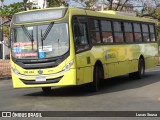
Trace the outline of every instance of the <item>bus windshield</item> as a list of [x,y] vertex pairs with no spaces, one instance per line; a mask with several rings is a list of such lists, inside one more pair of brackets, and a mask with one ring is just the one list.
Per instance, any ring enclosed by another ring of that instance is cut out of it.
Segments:
[[11,37],[12,55],[13,57],[21,59],[25,58],[30,59],[36,59],[49,58],[54,57],[61,56],[66,53],[69,49],[69,44],[68,29],[68,25],[69,24],[65,23],[58,24],[51,23],[49,24],[34,26],[24,26],[16,27],[11,29]]

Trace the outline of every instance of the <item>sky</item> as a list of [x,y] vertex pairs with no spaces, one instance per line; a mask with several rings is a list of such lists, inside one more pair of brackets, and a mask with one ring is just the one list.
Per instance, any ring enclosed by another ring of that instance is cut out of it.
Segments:
[[8,5],[15,2],[22,2],[24,0],[4,0],[4,4],[7,5]]

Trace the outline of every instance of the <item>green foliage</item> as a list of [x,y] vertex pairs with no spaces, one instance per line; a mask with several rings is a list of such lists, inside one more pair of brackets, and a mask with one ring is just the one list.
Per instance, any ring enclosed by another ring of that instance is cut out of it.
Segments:
[[9,26],[4,26],[3,29],[4,34],[9,35]]
[[72,0],[80,4],[84,7],[88,8],[93,7],[93,6],[96,2],[98,0]]
[[160,22],[160,9],[155,10],[157,11],[151,16],[155,19],[158,19]]
[[160,46],[160,8],[158,8],[152,16],[153,18],[158,20],[158,22],[156,26],[157,33],[159,34],[157,36],[159,43]]
[[159,46],[160,44],[160,24],[157,24],[156,26],[156,30],[158,34],[157,37],[157,38],[159,42]]
[[47,0],[47,1],[49,4],[48,8],[49,7],[59,7],[63,5],[64,6],[68,6],[68,5],[67,1],[63,0]]
[[[1,6],[0,11],[0,15],[1,17],[7,19],[5,20],[10,19],[11,19],[14,14],[18,12],[25,11],[26,8],[31,9],[31,8],[33,4],[31,3],[17,2],[18,3],[14,3],[7,6],[8,5],[3,6],[3,9]],[[9,26],[3,26],[3,30],[4,34],[5,34],[9,36]]]
[[[16,2],[18,3],[14,3],[7,6],[6,5],[2,8],[0,8],[0,16],[8,18],[12,18],[12,14],[13,15],[18,12],[25,11],[24,2]],[[26,7],[30,9],[31,9],[32,3],[29,3],[25,4]]]

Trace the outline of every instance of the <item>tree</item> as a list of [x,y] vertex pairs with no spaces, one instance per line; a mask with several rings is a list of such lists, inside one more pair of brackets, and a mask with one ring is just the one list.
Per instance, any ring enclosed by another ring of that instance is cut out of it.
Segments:
[[155,19],[157,19],[160,23],[160,8],[157,8],[157,9],[153,15],[151,16]]
[[22,2],[17,2],[19,3],[14,3],[7,6],[7,5],[2,6],[4,7],[0,7],[0,16],[1,16],[3,21],[2,25],[0,25],[1,28],[3,25],[3,33],[7,35],[8,37],[9,35],[9,22],[14,14],[18,12],[24,11],[28,8],[29,9],[31,9],[32,5],[32,3],[26,3],[24,7],[24,3]]
[[16,2],[18,3],[14,3],[7,6],[8,5],[4,5],[3,9],[1,6],[0,11],[0,15],[1,17],[10,19],[13,17],[11,16],[18,12],[25,11],[27,7],[28,8],[31,9],[32,3],[26,3],[26,5],[24,8],[24,3],[22,2]]
[[64,6],[68,6],[68,1],[66,0],[47,0],[48,4],[49,2],[48,7],[57,7]]
[[[155,12],[158,7],[160,7],[160,0],[72,0],[73,1],[74,1],[82,5],[83,7],[92,9],[94,7],[90,7],[94,5],[96,6],[100,1],[107,7],[104,8],[108,10],[123,11],[128,11],[128,9],[132,10],[133,11],[137,8],[140,12],[139,16],[152,16]],[[97,9],[97,7],[94,8]]]
[[156,28],[158,35],[157,36],[159,44],[160,46],[160,8],[157,8],[157,9],[153,15],[152,16],[153,18],[157,20]]
[[26,12],[27,8],[27,1],[29,0],[23,0],[24,5],[23,3],[24,9]]
[[141,0],[142,6],[143,6],[141,14],[142,18],[144,16],[152,16],[160,6],[160,1],[158,0]]
[[[156,28],[158,35],[157,37],[159,41],[160,42],[160,24],[158,24],[157,23]],[[159,46],[160,44],[159,42]]]
[[73,1],[80,4],[81,6],[82,4],[82,7],[90,9],[93,9],[96,4],[97,0],[71,0]]

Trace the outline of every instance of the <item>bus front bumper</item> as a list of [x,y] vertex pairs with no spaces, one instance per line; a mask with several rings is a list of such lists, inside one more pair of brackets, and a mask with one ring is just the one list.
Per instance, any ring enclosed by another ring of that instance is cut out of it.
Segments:
[[[70,70],[62,72],[62,73],[53,74],[43,75],[27,76],[19,74],[17,74],[11,70],[12,74],[13,89],[14,88],[31,88],[42,87],[46,87],[63,86],[67,86],[76,85],[76,69],[70,69]],[[42,80],[38,81],[35,79],[40,78],[47,79],[44,81]]]

